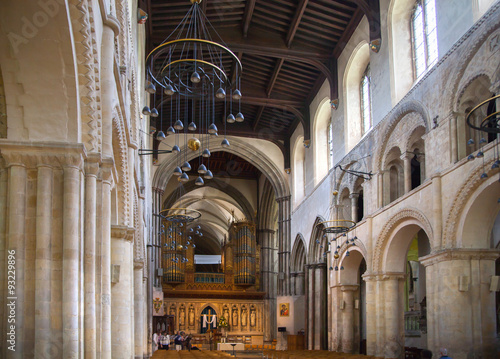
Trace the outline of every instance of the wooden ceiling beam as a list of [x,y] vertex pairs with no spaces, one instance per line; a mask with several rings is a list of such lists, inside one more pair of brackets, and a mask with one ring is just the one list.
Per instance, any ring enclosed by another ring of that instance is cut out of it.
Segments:
[[363,11],[359,7],[354,13],[349,23],[345,29],[342,35],[338,41],[337,44],[332,53],[333,57],[338,58],[341,54],[346,45],[362,19],[364,15]]
[[247,37],[249,28],[252,18],[255,7],[256,0],[247,0],[245,10],[242,31],[245,38]]
[[296,11],[288,32],[286,38],[285,44],[289,49],[293,41],[293,39],[301,21],[303,15],[308,3],[308,0],[300,0],[300,1],[296,9]]
[[266,92],[268,99],[270,96],[277,79],[280,72],[282,66],[284,62],[284,60],[285,59],[281,58],[276,61],[275,69],[274,67],[273,73],[269,82]]
[[[381,28],[380,7],[379,0],[351,0],[357,4],[359,8],[363,11],[367,18],[369,23],[370,39],[371,44],[375,41],[381,41]],[[374,50],[374,51],[378,52],[378,49]]]
[[265,109],[265,107],[264,106],[260,106],[258,111],[255,117],[253,125],[253,130],[255,131],[259,123],[263,113]]

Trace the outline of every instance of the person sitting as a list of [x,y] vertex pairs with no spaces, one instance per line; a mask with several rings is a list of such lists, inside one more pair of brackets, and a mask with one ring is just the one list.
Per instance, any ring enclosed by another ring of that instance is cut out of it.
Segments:
[[440,359],[453,359],[448,356],[447,349],[445,348],[441,348],[440,351]]

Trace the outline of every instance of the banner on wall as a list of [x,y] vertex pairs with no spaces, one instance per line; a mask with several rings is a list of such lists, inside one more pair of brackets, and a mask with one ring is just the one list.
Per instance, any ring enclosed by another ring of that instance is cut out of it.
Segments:
[[153,290],[153,316],[164,316],[163,296],[163,292],[161,287],[154,287]]

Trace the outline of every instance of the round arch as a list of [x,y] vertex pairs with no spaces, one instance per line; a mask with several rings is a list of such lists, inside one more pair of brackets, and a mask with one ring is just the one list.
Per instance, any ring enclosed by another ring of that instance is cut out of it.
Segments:
[[[421,229],[425,232],[428,237],[432,253],[434,246],[432,227],[429,220],[423,213],[416,209],[411,208],[407,208],[401,210],[389,220],[383,228],[378,237],[375,247],[372,264],[373,272],[379,273],[392,268],[397,268],[402,269],[398,272],[404,272],[404,256],[394,257],[395,253],[406,252],[413,236]],[[401,240],[402,236],[407,240]],[[385,262],[390,259],[390,263]],[[401,268],[397,267],[401,264]]]
[[[470,219],[474,217],[468,218],[468,214],[472,208],[479,210],[474,204],[475,200],[479,198],[480,203],[484,200],[490,207],[492,204],[487,202],[499,197],[492,195],[490,199],[486,199],[482,193],[487,188],[498,181],[494,176],[499,170],[491,170],[491,166],[495,160],[491,159],[484,162],[484,170],[483,164],[479,164],[471,171],[462,185],[456,192],[455,196],[448,215],[445,222],[443,222],[444,227],[443,234],[443,246],[447,248],[458,247],[463,244],[462,240],[458,244],[458,229],[470,231]],[[486,181],[480,178],[483,171],[489,176]],[[499,191],[493,187],[492,190]]]
[[370,51],[368,41],[362,40],[354,49],[348,61],[345,72],[343,81],[345,105],[344,110],[346,122],[345,134],[346,150],[349,151],[357,144],[363,135],[362,130],[360,87],[361,79],[365,70],[370,62]]
[[409,101],[399,106],[391,113],[384,130],[381,139],[381,145],[378,150],[375,156],[374,165],[374,170],[379,171],[383,169],[383,165],[382,163],[386,153],[386,149],[389,143],[390,137],[397,125],[404,116],[412,112],[416,113],[420,116],[427,133],[430,127],[429,124],[429,118],[427,110],[424,105],[417,101]]
[[500,210],[500,203],[497,202],[500,197],[500,188],[497,177],[490,176],[486,181],[482,182],[474,192],[470,194],[468,201],[465,204],[458,222],[456,233],[457,233],[456,246],[462,248],[481,248],[483,249],[491,247],[491,234],[495,220]]
[[294,143],[292,155],[293,160],[292,165],[293,165],[292,170],[293,182],[292,186],[293,190],[293,202],[295,206],[299,204],[301,200],[305,197],[305,180],[304,176],[305,172],[305,148],[303,144],[304,140],[304,136],[299,136]]
[[317,108],[314,116],[313,129],[313,141],[314,185],[318,184],[328,173],[329,169],[329,162],[328,157],[329,153],[328,138],[328,127],[331,120],[332,111],[329,98],[322,99]]
[[360,265],[363,259],[364,259],[366,263],[366,257],[360,248],[352,247],[349,250],[349,256],[346,256],[345,250],[344,253],[341,257],[340,266],[344,266],[344,270],[339,270],[339,285],[360,285],[359,281],[360,273],[358,273]]

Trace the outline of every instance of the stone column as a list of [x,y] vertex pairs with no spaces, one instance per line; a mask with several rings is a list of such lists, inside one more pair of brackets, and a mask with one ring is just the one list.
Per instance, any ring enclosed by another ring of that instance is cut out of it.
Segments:
[[366,313],[367,347],[367,355],[376,355],[377,347],[377,339],[376,332],[377,334],[376,320],[377,316],[376,315],[377,310],[376,303],[376,279],[374,275],[363,275],[363,279],[365,280],[366,284]]
[[113,177],[110,164],[107,160],[101,167],[102,187],[102,214],[101,219],[102,223],[101,248],[101,359],[111,359],[111,271],[111,193],[113,186]]
[[405,194],[411,191],[412,184],[411,183],[411,153],[405,153],[400,157],[403,161],[404,165],[404,192]]
[[450,159],[452,164],[456,163],[458,160],[458,153],[457,134],[458,136],[457,129],[457,117],[453,115],[452,114],[449,118],[450,124],[450,147],[451,157]]
[[351,201],[351,220],[357,223],[359,221],[358,216],[358,203],[359,193],[351,193],[349,197],[350,197]]
[[80,196],[80,166],[79,159],[75,159],[74,163],[66,164],[64,167],[63,232],[63,292],[62,296],[63,308],[63,358],[78,358],[79,354],[79,343],[80,339],[79,332],[79,284],[80,280],[79,261],[80,238],[79,234]]
[[500,255],[498,251],[493,249],[461,249],[455,248],[434,253],[419,259],[426,268],[427,282],[427,309],[428,337],[429,349],[435,352],[441,347],[453,348],[453,358],[495,358],[498,354],[496,332],[496,321],[495,292],[490,291],[490,281],[495,272],[495,261]]
[[442,241],[442,197],[441,174],[436,174],[431,177],[432,183],[432,195],[433,205],[432,212],[433,226],[434,238],[437,248],[441,248],[443,244]]
[[358,287],[358,285],[341,285],[342,299],[344,303],[344,308],[342,314],[342,352],[347,353],[353,353],[354,349],[354,292]]
[[85,293],[84,318],[85,358],[96,358],[96,352],[97,348],[96,339],[96,292],[95,290],[96,278],[96,192],[97,176],[99,168],[98,158],[93,158],[86,161],[85,166],[85,201],[84,234],[84,289]]
[[143,274],[144,262],[134,261],[134,345],[135,359],[143,359],[144,347],[143,348],[144,340],[144,317],[143,304],[145,300],[143,293]]
[[400,358],[402,354],[404,357],[404,347],[403,314],[403,309],[400,304],[400,296],[402,293],[402,288],[400,291],[400,283],[405,277],[405,275],[402,273],[383,275],[385,298],[384,310],[385,318],[385,335],[384,356],[387,358]]
[[44,353],[50,353],[50,344],[52,339],[52,335],[50,322],[51,286],[51,246],[52,224],[53,170],[49,165],[42,164],[38,165],[37,186],[36,219],[36,244],[35,267],[36,267],[35,278],[35,358],[43,358]]
[[386,194],[384,190],[384,179],[386,179],[384,175],[384,171],[380,170],[378,174],[377,175],[377,202],[378,208],[382,208],[385,205],[386,201],[386,196],[391,196],[389,195],[391,194],[387,195]]
[[113,359],[122,359],[131,358],[134,354],[133,344],[131,340],[133,325],[131,314],[133,311],[132,295],[134,280],[132,277],[133,267],[133,255],[132,246],[134,235],[134,229],[127,227],[114,225],[111,229],[111,262],[113,267],[113,271],[111,293],[111,335],[112,355]]
[[327,329],[326,325],[327,321],[326,304],[327,299],[326,296],[326,263],[320,263],[315,266],[315,274],[314,272],[315,280],[315,300],[314,333],[314,349],[319,350],[325,349],[327,334]]
[[304,291],[305,273],[303,272],[298,272],[296,278],[296,295],[304,295]]
[[274,267],[275,259],[274,237],[275,231],[270,229],[259,229],[258,234],[261,245],[261,267],[260,269],[262,281],[261,289],[265,293],[264,304],[265,312],[270,315],[264,321],[264,340],[267,341],[274,339],[277,326],[276,317],[276,291],[275,284],[276,272]]
[[277,198],[278,206],[278,250],[279,275],[278,280],[278,291],[279,295],[287,296],[290,295],[290,246],[291,240],[290,236],[291,226],[290,222],[291,220],[291,205],[290,196],[284,196],[286,197]]
[[[18,163],[9,163],[9,172],[8,187],[9,191],[8,202],[8,218],[7,249],[8,253],[15,252],[15,281],[16,285],[15,292],[12,293],[6,289],[5,294],[8,303],[15,302],[15,311],[16,321],[15,325],[16,341],[15,351],[7,350],[7,340],[9,336],[2,343],[5,358],[24,358],[24,340],[26,339],[24,335],[25,301],[24,279],[25,277],[25,225],[26,203],[26,190],[27,172],[25,167],[20,160],[12,159]],[[10,332],[10,325],[6,320],[1,324],[5,327],[3,335]],[[10,315],[6,311],[6,315]]]
[[315,296],[314,287],[314,266],[310,264],[306,265],[307,277],[308,278],[307,289],[306,301],[307,305],[307,317],[306,315],[307,320],[306,325],[307,323],[307,349],[311,351],[314,347],[314,341],[313,343],[314,337],[314,304],[315,306],[314,300]]

